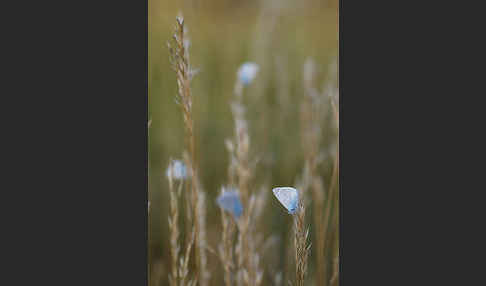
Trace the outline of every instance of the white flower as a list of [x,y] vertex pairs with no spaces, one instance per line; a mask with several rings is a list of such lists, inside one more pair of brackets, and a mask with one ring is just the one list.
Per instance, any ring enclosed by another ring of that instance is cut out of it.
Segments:
[[250,62],[246,62],[240,66],[237,73],[239,81],[244,85],[247,85],[251,83],[254,78],[255,78],[258,71],[259,71],[259,67],[256,63]]
[[187,169],[185,165],[182,161],[178,160],[173,160],[169,166],[166,172],[167,177],[171,177],[175,179],[180,180],[187,178]]

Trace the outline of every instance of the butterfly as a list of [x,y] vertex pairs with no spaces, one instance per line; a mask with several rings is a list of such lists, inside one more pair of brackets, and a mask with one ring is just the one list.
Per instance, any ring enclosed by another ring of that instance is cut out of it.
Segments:
[[218,196],[217,201],[218,205],[223,209],[229,212],[237,219],[242,215],[243,209],[238,193],[235,191],[223,191],[223,193]]
[[244,85],[248,85],[252,82],[259,70],[259,66],[255,63],[251,62],[245,62],[245,63],[241,65],[237,72],[238,78],[240,82]]
[[188,174],[186,166],[182,161],[178,160],[172,160],[166,172],[167,177],[171,176],[173,179],[180,180],[188,178]]
[[298,192],[295,188],[289,187],[277,187],[272,190],[274,195],[278,200],[287,210],[289,214],[293,214],[296,212],[298,204],[299,199],[298,196]]

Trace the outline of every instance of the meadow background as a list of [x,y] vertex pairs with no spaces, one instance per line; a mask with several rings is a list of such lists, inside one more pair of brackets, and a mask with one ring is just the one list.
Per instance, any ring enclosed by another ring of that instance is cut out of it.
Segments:
[[[192,66],[200,70],[191,83],[193,98],[193,112],[199,175],[207,200],[206,236],[209,246],[216,250],[221,240],[221,213],[215,201],[221,187],[227,183],[229,158],[224,140],[233,136],[234,124],[230,107],[238,66],[247,61],[256,62],[260,67],[256,79],[244,92],[250,138],[250,158],[259,159],[249,189],[256,190],[265,185],[269,190],[262,221],[255,222],[265,238],[272,238],[268,248],[262,255],[262,264],[264,272],[263,285],[275,285],[275,274],[282,273],[282,286],[294,278],[292,221],[270,192],[273,186],[294,186],[303,169],[304,159],[301,135],[300,107],[305,95],[303,75],[304,63],[311,57],[316,65],[314,85],[321,93],[331,76],[333,63],[338,58],[338,1],[291,1],[287,0],[249,1],[223,0],[188,1],[148,0],[149,82],[149,185],[148,196],[151,203],[149,218],[149,240],[148,259],[149,285],[168,285],[167,277],[170,270],[168,215],[169,205],[168,184],[165,171],[169,163],[169,158],[181,159],[185,146],[182,113],[175,101],[177,90],[175,72],[170,68],[167,43],[173,32],[176,17],[179,11],[183,13],[191,42],[190,55]],[[325,185],[329,185],[337,142],[337,134],[330,107],[321,122],[323,128],[320,149],[325,157],[318,169]],[[315,243],[312,213],[320,210],[314,210],[310,204],[307,210],[307,224],[310,228],[311,255],[309,259],[307,284],[315,285]],[[222,267],[218,257],[208,252],[208,267],[212,275],[209,285],[223,285]],[[332,226],[330,232],[336,232],[336,226]]]

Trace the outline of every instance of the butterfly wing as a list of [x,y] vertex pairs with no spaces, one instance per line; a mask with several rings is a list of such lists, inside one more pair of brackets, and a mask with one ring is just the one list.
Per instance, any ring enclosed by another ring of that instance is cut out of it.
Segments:
[[237,218],[241,216],[243,209],[237,193],[231,192],[225,192],[218,197],[217,202],[220,207],[227,211],[231,213]]
[[233,201],[233,215],[237,218],[239,218],[241,216],[243,209],[243,208],[238,196],[236,196],[236,197]]
[[273,192],[275,196],[283,206],[287,209],[290,214],[294,214],[297,208],[298,200],[298,193],[296,189],[288,187],[281,187],[279,188],[275,188],[274,187]]

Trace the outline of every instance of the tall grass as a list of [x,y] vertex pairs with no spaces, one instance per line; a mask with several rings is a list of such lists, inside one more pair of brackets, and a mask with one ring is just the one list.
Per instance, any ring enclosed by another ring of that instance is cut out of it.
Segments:
[[[226,286],[230,286],[233,285],[232,271],[234,268],[234,264],[233,237],[235,229],[235,225],[229,215],[222,210],[221,209],[222,227],[222,235],[221,244],[219,248],[219,253],[221,261],[224,271],[224,282]],[[222,193],[226,190],[222,187]]]
[[[339,285],[339,169],[337,139],[339,127],[338,100],[335,68],[328,70],[337,47],[333,34],[333,14],[328,8],[320,17],[308,7],[278,9],[279,1],[268,2],[258,14],[259,7],[250,5],[236,13],[226,9],[226,15],[208,11],[203,5],[199,10],[184,9],[185,19],[177,18],[175,30],[170,35],[168,29],[174,22],[174,9],[168,6],[151,15],[149,60],[150,156],[150,242],[149,269],[150,285],[286,285],[290,282],[295,285]],[[291,185],[295,180],[303,198],[300,211],[293,216],[284,215],[275,200],[269,198],[273,186]],[[233,188],[239,192],[245,212],[237,219],[217,207],[215,200],[222,187]],[[180,153],[189,175],[183,180],[164,176],[168,158]],[[255,60],[261,68],[252,84],[243,84],[238,75],[239,66],[247,60]],[[160,45],[169,38],[170,61],[176,75],[167,72],[167,50]],[[189,58],[189,44],[192,61],[201,69],[197,76]],[[188,38],[187,26],[191,28],[191,43]],[[293,258],[286,264],[287,252]],[[313,57],[312,65],[305,59]]]
[[189,40],[186,35],[187,30],[185,29],[183,16],[180,16],[176,18],[176,23],[172,44],[168,43],[169,50],[172,67],[176,74],[178,93],[177,98],[182,110],[187,141],[187,147],[189,151],[189,158],[186,158],[186,164],[190,166],[191,174],[191,203],[193,220],[193,229],[195,237],[195,248],[196,270],[197,283],[202,286],[206,285],[210,275],[206,268],[206,250],[205,227],[205,196],[201,189],[200,183],[198,177],[195,145],[194,126],[192,111],[193,102],[192,97],[190,83],[196,71],[191,67],[189,59]]
[[307,274],[307,261],[310,248],[310,245],[307,245],[307,241],[309,232],[305,227],[305,205],[301,202],[297,213],[294,217],[294,243],[295,253],[296,275],[296,286],[301,286],[305,285],[305,278]]
[[[243,69],[248,66],[242,66],[239,71],[237,79],[235,83],[234,94],[231,104],[231,108],[234,124],[234,138],[226,140],[231,158],[230,168],[233,168],[236,176],[231,175],[233,182],[236,177],[239,194],[244,207],[242,216],[238,222],[238,241],[235,249],[235,253],[237,257],[237,263],[238,269],[236,273],[236,285],[260,285],[263,273],[259,270],[259,255],[255,252],[256,248],[254,236],[254,228],[250,225],[253,212],[255,208],[256,196],[250,192],[250,180],[252,176],[252,172],[249,155],[250,147],[250,137],[248,127],[248,122],[245,116],[246,108],[243,102],[243,94],[246,83],[244,76],[252,78],[257,73],[252,71],[247,72]],[[251,81],[253,79],[245,79]]]
[[170,211],[168,220],[170,233],[170,247],[172,259],[172,269],[169,275],[169,282],[171,286],[179,285],[178,266],[179,254],[180,248],[178,238],[179,240],[179,225],[178,221],[179,215],[178,199],[182,185],[182,181],[179,185],[178,191],[175,190],[173,184],[173,178],[172,174],[171,165],[169,165],[168,170],[169,191],[170,195]]
[[179,242],[179,203],[181,196],[181,192],[184,181],[180,178],[178,178],[178,184],[177,191],[174,187],[174,182],[175,178],[174,173],[174,165],[172,159],[167,169],[167,176],[169,184],[170,204],[170,210],[168,222],[169,222],[170,241],[171,263],[171,272],[169,275],[169,282],[170,286],[185,285],[188,279],[187,285],[195,285],[196,279],[188,280],[189,270],[189,263],[188,265],[191,250],[194,243],[194,231],[190,232],[189,240],[186,244],[184,255],[179,258],[181,248]]

